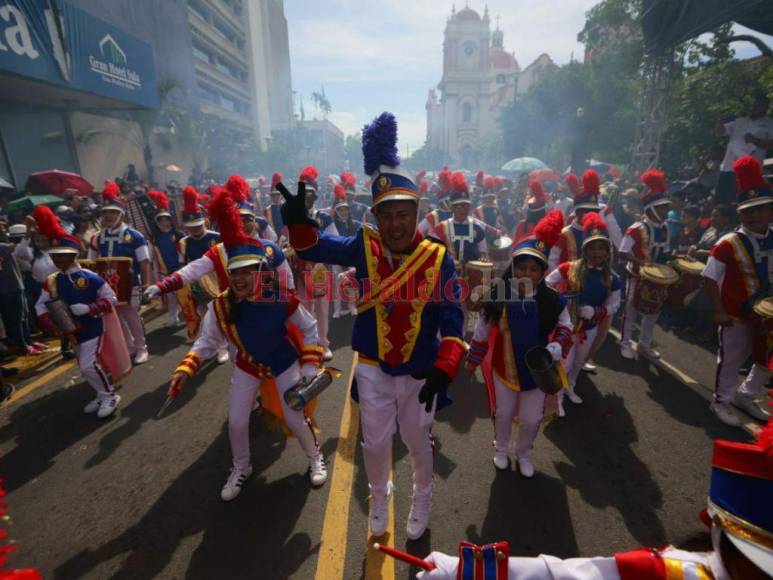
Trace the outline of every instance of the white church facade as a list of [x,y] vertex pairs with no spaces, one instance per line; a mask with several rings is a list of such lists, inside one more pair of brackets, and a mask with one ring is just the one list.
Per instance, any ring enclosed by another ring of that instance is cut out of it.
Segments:
[[556,65],[546,53],[522,70],[513,54],[504,50],[504,36],[498,25],[492,33],[487,7],[482,18],[474,9],[466,7],[457,12],[453,9],[446,26],[443,47],[443,76],[436,89],[430,89],[426,105],[427,119],[426,147],[443,151],[452,165],[474,170],[478,161],[474,155],[498,134],[498,114],[519,95],[523,95],[548,70]]

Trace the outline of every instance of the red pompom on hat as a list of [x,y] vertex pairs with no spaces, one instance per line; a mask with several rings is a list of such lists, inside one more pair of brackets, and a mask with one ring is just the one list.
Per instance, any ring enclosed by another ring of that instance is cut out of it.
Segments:
[[225,187],[231,194],[235,202],[238,204],[248,199],[250,191],[249,185],[244,178],[236,174],[234,174],[229,177]]
[[478,170],[476,174],[475,181],[475,185],[480,188],[484,187],[485,174],[483,170]]
[[419,193],[425,195],[428,193],[429,187],[429,182],[425,179],[423,179],[419,181]]
[[317,179],[319,174],[317,168],[313,166],[306,166],[301,172],[299,176],[299,181],[303,181],[306,185],[306,189],[309,190],[310,189],[316,191],[318,187]]
[[603,240],[609,244],[610,242],[607,225],[598,212],[589,212],[584,215],[582,224],[583,230],[583,247],[587,244],[595,240]]
[[125,202],[121,196],[120,188],[115,182],[111,181],[105,184],[102,194],[102,200],[103,202],[102,209],[112,209],[120,211],[125,211]]
[[672,203],[665,195],[668,188],[666,182],[665,174],[661,171],[653,168],[646,171],[640,176],[641,181],[648,189],[642,197],[641,201],[644,209],[648,209],[657,205],[663,205]]
[[552,210],[543,218],[537,224],[534,229],[534,237],[543,242],[546,246],[551,247],[557,242],[559,238],[564,225],[563,213],[559,210]]
[[347,171],[343,171],[340,175],[341,184],[345,190],[350,191],[354,191],[356,187],[356,179],[354,175]]
[[572,173],[567,174],[564,179],[564,180],[570,192],[575,195],[581,192],[581,189],[579,181],[576,175]]
[[600,176],[594,169],[588,169],[582,174],[583,190],[584,195],[592,195],[596,196],[600,194]]
[[538,211],[544,208],[546,203],[547,199],[542,183],[536,179],[529,180],[528,186],[531,194],[526,201],[528,208],[530,212]]
[[422,169],[416,174],[415,179],[415,183],[419,183],[426,175],[427,171]]
[[271,180],[271,184],[272,192],[275,191],[279,191],[276,188],[277,184],[281,182],[283,179],[283,175],[279,172],[273,172]]
[[773,192],[770,184],[764,178],[762,174],[762,167],[759,161],[752,156],[744,156],[736,160],[733,166],[737,184],[736,198],[737,202],[737,209],[741,210],[745,208],[761,205],[773,202]]
[[44,205],[40,205],[35,208],[31,215],[35,219],[39,232],[49,240],[50,246],[46,253],[53,254],[73,254],[77,255],[80,251],[80,239],[69,234],[64,230],[54,212],[48,207]]

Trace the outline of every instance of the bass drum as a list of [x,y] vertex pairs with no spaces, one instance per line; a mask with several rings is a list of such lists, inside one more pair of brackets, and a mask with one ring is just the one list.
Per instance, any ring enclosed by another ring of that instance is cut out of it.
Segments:
[[658,314],[668,298],[669,288],[677,282],[679,277],[675,270],[668,265],[651,263],[641,266],[634,296],[634,308],[643,315]]

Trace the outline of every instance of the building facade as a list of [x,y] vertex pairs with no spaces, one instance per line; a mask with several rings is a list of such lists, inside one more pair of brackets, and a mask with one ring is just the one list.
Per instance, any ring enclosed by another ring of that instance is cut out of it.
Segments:
[[504,34],[497,26],[493,32],[487,8],[482,18],[474,9],[466,7],[457,12],[453,9],[445,29],[443,47],[443,75],[436,89],[430,89],[426,103],[427,121],[426,147],[443,151],[452,164],[472,170],[480,163],[480,151],[498,134],[498,116],[503,109],[514,101],[517,95],[524,94],[554,64],[548,55],[543,54],[522,70],[513,54],[504,49]]

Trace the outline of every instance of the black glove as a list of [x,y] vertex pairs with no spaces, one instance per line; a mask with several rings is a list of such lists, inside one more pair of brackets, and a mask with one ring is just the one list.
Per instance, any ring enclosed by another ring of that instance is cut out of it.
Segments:
[[275,186],[281,194],[286,202],[281,206],[280,211],[284,224],[288,226],[299,224],[308,225],[314,227],[318,227],[318,223],[308,215],[305,203],[306,196],[305,185],[304,181],[298,181],[298,195],[292,195],[286,187],[280,182]]
[[426,372],[416,375],[411,375],[417,379],[425,379],[425,383],[420,391],[418,395],[419,402],[425,404],[425,411],[429,413],[432,409],[433,401],[436,395],[438,399],[436,410],[438,411],[452,402],[446,392],[452,380],[446,373],[435,367],[433,367]]

